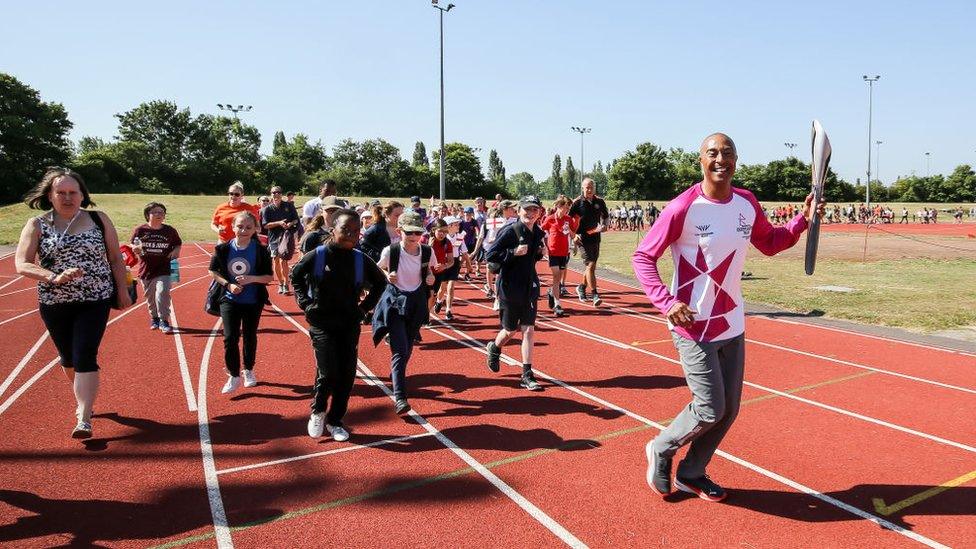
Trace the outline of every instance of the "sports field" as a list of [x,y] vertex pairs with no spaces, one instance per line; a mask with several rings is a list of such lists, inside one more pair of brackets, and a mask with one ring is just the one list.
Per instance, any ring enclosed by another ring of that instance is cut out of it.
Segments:
[[664,322],[634,287],[603,280],[604,308],[565,300],[570,317],[558,320],[540,311],[535,364],[546,391],[532,394],[518,388],[516,345],[507,346],[501,375],[486,369],[482,344],[497,331],[497,320],[482,292],[462,284],[454,322],[435,321],[409,364],[408,379],[414,411],[402,419],[393,414],[389,383],[389,348],[371,346],[368,328],[361,337],[359,375],[346,421],[354,436],[347,444],[305,435],[313,368],[306,326],[291,297],[274,295],[262,318],[256,372],[260,385],[228,397],[219,393],[223,381],[218,320],[202,312],[210,245],[187,245],[180,284],[173,290],[175,336],[149,331],[144,302],[112,317],[102,348],[103,380],[94,420],[95,437],[82,443],[67,437],[73,424],[71,390],[56,366],[56,354],[39,320],[32,283],[13,277],[11,256],[0,257],[0,273],[7,281],[0,297],[0,330],[5,344],[0,363],[0,415],[5,435],[0,441],[0,544],[6,547],[96,546],[155,547],[283,547],[301,545],[439,547],[497,546],[830,547],[971,547],[976,526],[976,438],[968,418],[976,397],[976,355],[763,316],[748,316],[746,384],[742,412],[708,471],[731,491],[726,503],[714,504],[676,493],[664,501],[646,487],[643,446],[689,398]]

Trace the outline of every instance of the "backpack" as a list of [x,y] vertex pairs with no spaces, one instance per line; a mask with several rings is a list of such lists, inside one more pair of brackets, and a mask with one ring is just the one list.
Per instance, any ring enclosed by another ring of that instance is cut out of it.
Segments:
[[[308,297],[313,299],[313,287],[322,281],[325,275],[325,269],[327,262],[327,257],[328,249],[326,245],[321,245],[315,248],[315,260],[313,272],[314,284],[309,284]],[[357,249],[353,249],[354,259],[354,272],[355,288],[357,293],[361,289],[363,282],[363,253]]]
[[[429,273],[429,263],[432,253],[432,248],[425,245],[421,245],[421,283],[424,288],[427,288],[426,280]],[[396,272],[399,265],[399,261],[402,248],[399,243],[390,247],[389,268],[391,272]]]

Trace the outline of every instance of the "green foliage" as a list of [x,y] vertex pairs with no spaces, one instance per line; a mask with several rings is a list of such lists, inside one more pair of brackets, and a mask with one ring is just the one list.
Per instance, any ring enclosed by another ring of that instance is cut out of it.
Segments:
[[565,170],[562,175],[562,180],[564,184],[563,194],[566,194],[566,190],[571,189],[580,184],[580,175],[573,163],[571,156],[567,156]]
[[505,168],[495,149],[491,149],[489,155],[488,180],[498,185],[505,186],[506,174]]
[[609,187],[606,197],[612,200],[633,200],[672,196],[675,189],[675,174],[667,154],[657,145],[648,142],[638,145],[634,151],[628,151],[615,161],[609,175]]
[[509,179],[507,185],[507,195],[513,197],[519,197],[530,194],[540,194],[540,190],[539,185],[531,174],[527,172],[518,172]]
[[545,198],[552,198],[560,194],[566,194],[564,181],[562,177],[562,164],[560,155],[556,154],[553,159],[551,176],[545,183],[542,190]]
[[40,179],[46,167],[66,164],[71,155],[70,144],[67,135],[72,125],[62,104],[43,102],[38,92],[12,76],[0,72],[0,203],[16,202]]
[[[586,175],[594,181],[595,191],[598,196],[605,196],[608,188],[608,177],[604,169],[601,161],[597,161],[592,172],[591,172]],[[576,195],[578,193],[573,193],[570,196]]]
[[[504,192],[504,186],[494,182],[486,183],[479,160],[470,146],[462,143],[447,143],[445,147],[445,182],[447,198],[463,198],[476,195],[484,196],[487,191]],[[435,156],[434,166],[437,173],[439,173],[439,151]]]
[[424,143],[421,141],[416,141],[412,159],[412,166],[415,168],[428,168],[430,164],[426,151]]

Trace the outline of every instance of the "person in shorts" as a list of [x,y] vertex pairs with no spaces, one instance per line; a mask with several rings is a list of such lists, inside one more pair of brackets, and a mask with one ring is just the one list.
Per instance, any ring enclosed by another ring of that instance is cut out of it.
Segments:
[[288,284],[289,276],[289,261],[293,257],[295,248],[294,233],[299,222],[299,216],[293,202],[283,200],[282,188],[278,186],[273,186],[270,191],[272,202],[267,206],[260,210],[261,220],[261,226],[267,231],[268,241],[268,246],[272,259],[274,276],[278,283],[278,294],[286,294],[290,292]]
[[582,250],[582,257],[585,267],[584,282],[577,286],[577,295],[580,301],[587,301],[587,286],[592,292],[592,302],[596,307],[602,304],[597,287],[596,269],[600,251],[601,233],[605,230],[610,213],[604,200],[595,195],[595,183],[588,177],[583,179],[581,195],[575,199],[569,213],[578,219],[579,228],[574,239]]
[[493,340],[486,344],[487,366],[493,372],[499,372],[501,349],[516,333],[521,331],[522,337],[521,347],[522,371],[520,386],[531,391],[539,391],[543,389],[535,379],[532,368],[532,360],[537,304],[540,294],[540,282],[536,269],[536,263],[545,254],[545,233],[536,225],[543,212],[541,201],[532,195],[520,198],[518,220],[502,228],[485,253],[489,265],[497,264],[496,290],[498,298],[501,328]]
[[544,219],[539,227],[547,234],[549,265],[552,271],[552,283],[547,295],[549,307],[555,316],[560,317],[566,315],[560,303],[560,298],[565,281],[570,249],[570,243],[575,236],[578,225],[575,218],[568,214],[571,203],[567,198],[561,197],[555,201],[555,212]]

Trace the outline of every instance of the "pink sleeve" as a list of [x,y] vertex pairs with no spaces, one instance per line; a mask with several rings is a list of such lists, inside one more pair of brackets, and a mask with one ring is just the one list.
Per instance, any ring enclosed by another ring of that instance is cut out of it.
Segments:
[[764,214],[762,209],[752,193],[744,192],[743,194],[752,204],[756,212],[756,216],[751,233],[750,241],[759,251],[768,256],[774,255],[795,245],[801,235],[808,225],[805,217],[800,213],[791,219],[785,226],[775,227],[770,223]]
[[681,199],[683,195],[664,208],[658,219],[652,226],[632,257],[632,263],[635,274],[651,303],[665,315],[678,299],[671,295],[667,287],[661,278],[657,266],[657,262],[667,248],[680,237],[689,201]]

